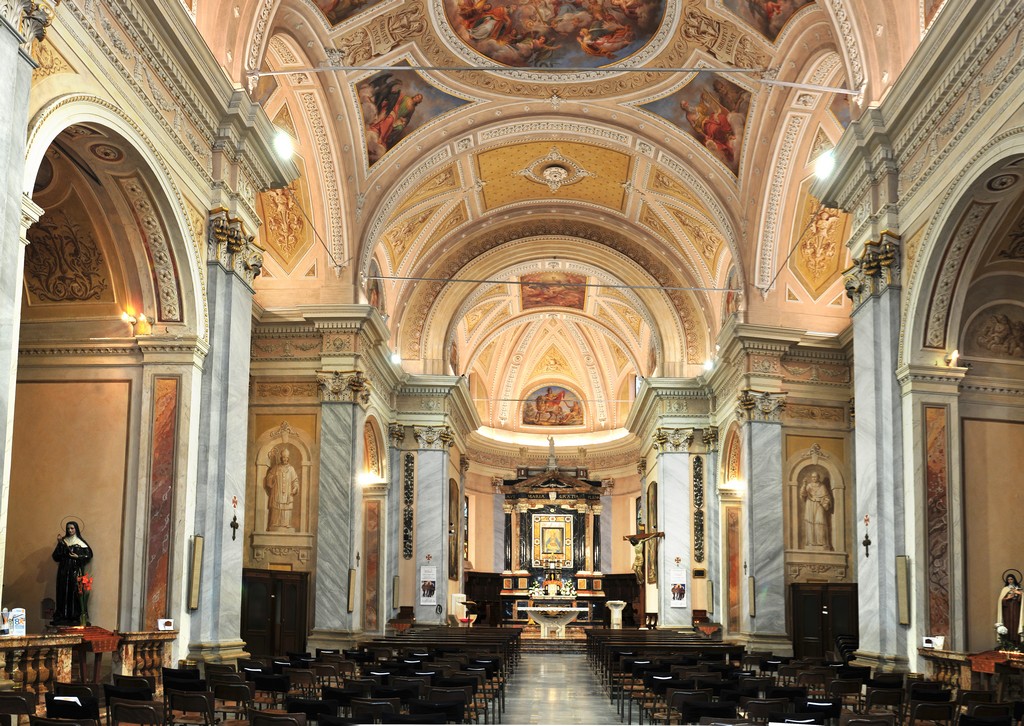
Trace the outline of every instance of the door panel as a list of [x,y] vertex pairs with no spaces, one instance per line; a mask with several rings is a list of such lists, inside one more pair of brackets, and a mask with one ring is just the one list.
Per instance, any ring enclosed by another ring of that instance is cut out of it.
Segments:
[[856,584],[844,583],[794,583],[791,589],[790,607],[794,650],[794,655],[799,658],[810,658],[823,657],[835,648],[836,636],[859,636],[859,628]]
[[255,570],[243,570],[241,638],[246,642],[247,649],[254,657],[268,657],[291,652],[304,652],[306,643],[307,573],[278,572]]

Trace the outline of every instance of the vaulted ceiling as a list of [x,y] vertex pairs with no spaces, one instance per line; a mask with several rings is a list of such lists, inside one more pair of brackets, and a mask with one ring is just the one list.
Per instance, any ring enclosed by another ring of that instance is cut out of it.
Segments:
[[[278,126],[293,138],[302,175],[290,189],[264,193],[261,239],[269,258],[257,286],[259,304],[273,310],[334,301],[371,302],[387,317],[394,347],[411,373],[466,374],[483,424],[494,432],[595,434],[623,427],[639,376],[699,376],[729,315],[749,322],[837,332],[849,323],[843,289],[845,215],[820,208],[808,193],[815,157],[832,147],[860,106],[881,95],[931,21],[939,4],[906,2],[912,17],[887,4],[892,24],[875,29],[860,3],[827,0],[241,0],[228,9],[197,13],[197,22],[229,70],[245,80]],[[891,65],[884,77],[864,67],[867,59]],[[831,87],[859,88],[854,101]]]

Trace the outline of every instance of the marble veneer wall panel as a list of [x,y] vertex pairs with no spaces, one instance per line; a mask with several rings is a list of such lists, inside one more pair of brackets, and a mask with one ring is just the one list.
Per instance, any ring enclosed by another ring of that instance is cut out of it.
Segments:
[[[447,477],[448,451],[420,450],[417,457],[415,529],[415,560],[417,567],[432,566],[437,567],[436,601],[446,613],[448,606],[447,541],[448,481]],[[444,614],[438,614],[434,605],[420,606],[418,597],[414,615],[418,623],[444,623]],[[425,559],[430,554],[430,560]]]
[[950,571],[949,492],[949,459],[947,453],[947,408],[943,406],[926,406],[924,412],[926,455],[925,468],[926,510],[927,556],[926,569],[928,582],[926,590],[928,595],[927,606],[929,634],[950,636]]
[[905,655],[907,647],[901,626],[897,623],[895,556],[906,553],[904,521],[902,420],[901,395],[895,375],[899,325],[898,290],[890,290],[869,299],[853,312],[856,419],[855,437],[856,505],[853,520],[858,523],[856,542],[862,537],[863,514],[870,514],[871,554],[866,558],[863,547],[857,547],[856,573],[860,613],[859,634],[860,652]]
[[357,447],[361,445],[364,413],[358,405],[349,403],[323,402],[321,409],[320,473],[318,499],[317,574],[314,623],[317,631],[351,631],[356,623],[355,613],[347,613],[348,591],[348,569],[355,567],[354,548],[359,526],[355,514],[361,510],[354,479],[355,462],[359,461]]
[[386,593],[384,602],[381,603],[381,611],[397,614],[397,610],[392,606],[396,601],[394,590],[394,579],[399,573],[399,560],[402,556],[401,527],[402,477],[401,461],[402,451],[392,443],[389,459],[389,471],[390,483],[386,509],[385,562],[384,566],[385,576],[384,588]]
[[745,424],[746,450],[750,454],[743,458],[746,480],[749,484],[748,534],[749,572],[755,578],[756,616],[748,619],[749,633],[776,635],[785,634],[785,594],[782,465],[782,427],[780,423],[751,421]]
[[612,564],[612,548],[613,544],[612,531],[612,497],[604,494],[601,498],[602,509],[601,550],[601,561],[600,566],[595,562],[595,569],[604,573],[613,571]]
[[365,631],[376,631],[380,629],[380,557],[381,541],[380,534],[382,502],[378,499],[369,499],[364,501],[364,566],[365,572],[363,600],[364,605],[363,626]]
[[[691,457],[688,453],[660,453],[658,460],[658,515],[660,520],[656,525],[665,535],[659,551],[659,625],[667,627],[689,626],[692,622],[692,571],[690,567],[692,548],[692,502],[689,473]],[[670,570],[684,568],[687,572],[688,590],[691,594],[686,601],[686,607],[678,608],[671,607],[671,587],[669,579]],[[680,558],[680,565],[675,564],[676,557]]]
[[157,377],[154,381],[153,427],[151,461],[150,503],[148,516],[149,528],[147,545],[145,618],[144,625],[152,628],[158,619],[169,615],[167,598],[168,588],[169,561],[171,546],[172,505],[176,450],[176,428],[178,405],[179,379],[175,377]]

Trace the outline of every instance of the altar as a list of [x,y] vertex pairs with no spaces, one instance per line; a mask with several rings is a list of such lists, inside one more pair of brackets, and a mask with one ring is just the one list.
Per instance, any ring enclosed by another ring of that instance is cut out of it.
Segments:
[[541,628],[541,638],[564,638],[567,625],[575,620],[580,613],[589,612],[589,607],[574,607],[554,604],[547,606],[535,606],[521,607],[518,611],[527,613]]

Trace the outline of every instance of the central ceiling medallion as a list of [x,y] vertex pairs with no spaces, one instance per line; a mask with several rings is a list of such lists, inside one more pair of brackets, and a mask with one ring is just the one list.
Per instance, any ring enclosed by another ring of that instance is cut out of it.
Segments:
[[451,28],[465,45],[495,62],[512,67],[537,68],[595,68],[617,62],[636,53],[651,41],[665,18],[665,0],[444,0],[444,11]]
[[597,175],[588,171],[572,160],[562,155],[556,147],[552,147],[547,155],[536,160],[523,169],[514,173],[537,183],[547,185],[551,192],[555,193],[563,186],[574,184],[588,177],[596,177]]

